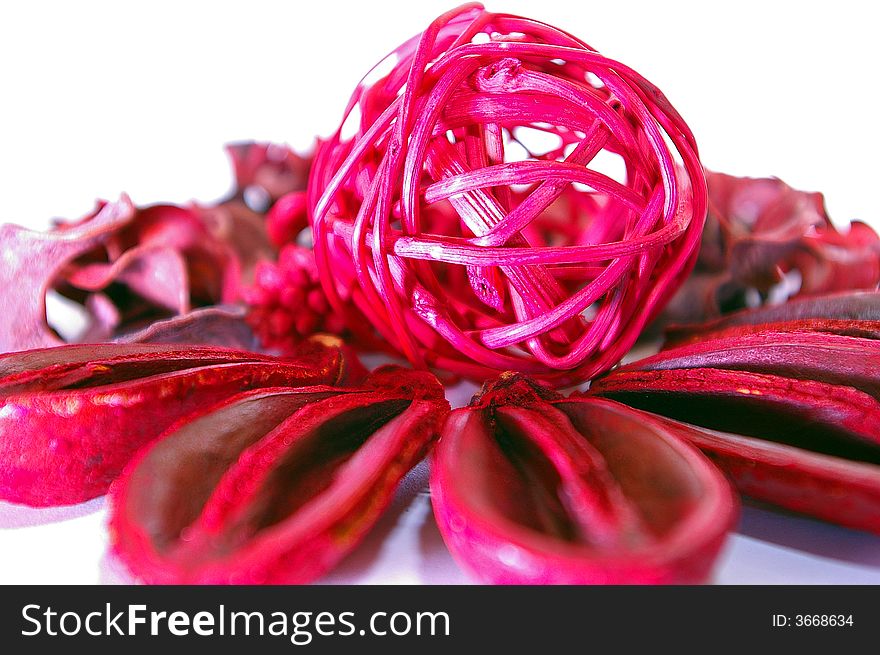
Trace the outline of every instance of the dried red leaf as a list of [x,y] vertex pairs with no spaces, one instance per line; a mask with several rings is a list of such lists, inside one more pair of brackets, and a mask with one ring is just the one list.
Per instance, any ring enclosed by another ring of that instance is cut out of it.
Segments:
[[739,178],[718,173],[708,173],[707,180],[710,196],[710,214],[717,220],[726,241],[725,264],[731,278],[749,286],[765,290],[779,281],[778,263],[797,250],[803,237],[814,229],[833,228],[824,208],[824,200],[821,194],[801,192],[792,188],[777,178]]
[[242,203],[235,201],[228,201],[212,206],[201,205],[196,208],[201,220],[213,238],[228,247],[235,256],[237,267],[229,278],[230,284],[234,284],[234,290],[228,296],[240,299],[242,287],[253,283],[255,265],[261,260],[274,257],[275,251],[269,239],[266,229],[266,219],[260,214],[251,210]]
[[[276,256],[267,233],[265,211],[286,215],[284,229],[293,230],[292,220],[305,227],[307,218],[287,201],[277,208],[273,205],[280,196],[304,190],[311,160],[279,145],[246,143],[229,146],[237,183],[229,198],[212,205],[175,206],[166,203],[136,209],[124,195],[118,203],[100,202],[96,210],[78,221],[60,224],[46,233],[34,233],[11,225],[0,229],[0,252],[4,254],[0,280],[9,291],[4,297],[6,324],[0,323],[0,352],[11,352],[64,343],[46,324],[45,295],[51,288],[84,307],[89,315],[89,326],[77,340],[108,341],[149,324],[202,307],[239,301],[242,285],[252,285],[256,262]],[[254,209],[254,194],[263,196],[265,206]]]
[[424,456],[436,436],[448,408],[441,385],[429,374],[393,369],[373,374],[362,387],[349,389],[323,387],[259,390],[240,394],[175,425],[135,459],[112,489],[110,526],[116,554],[144,581],[156,583],[305,583],[329,570],[360,541],[391,501],[398,482]]
[[798,270],[801,277],[800,294],[820,294],[849,289],[874,289],[880,284],[880,238],[872,228],[865,223],[853,221],[845,234],[833,229],[823,229],[802,238],[799,250],[782,266],[787,270]]
[[160,309],[176,314],[186,313],[190,310],[189,287],[186,263],[179,252],[163,247],[138,246],[127,251],[114,262],[104,264],[90,263],[71,271],[66,277],[66,282],[76,288],[92,293],[102,291],[115,282],[124,284],[146,301],[155,305]]
[[216,306],[197,309],[186,314],[155,322],[142,330],[119,337],[116,342],[125,343],[150,343],[208,345],[252,351],[257,351],[261,346],[246,320],[246,309],[241,306]]
[[237,200],[245,203],[249,208],[258,213],[266,213],[276,201],[286,194],[305,189],[311,165],[311,157],[297,154],[285,145],[262,142],[245,141],[226,145],[226,150],[232,164],[235,178],[235,186],[229,200]]
[[341,349],[313,343],[299,358],[280,359],[231,349],[140,344],[109,344],[101,345],[71,345],[0,356],[0,498],[35,506],[71,504],[101,495],[133,455],[176,420],[242,390],[274,386],[299,386],[338,383],[347,373]]
[[106,239],[108,234],[120,229],[132,221],[136,211],[127,196],[122,196],[118,202],[105,204],[92,218],[84,223],[67,226],[45,233],[31,231],[15,225],[0,225],[0,255],[2,262],[0,269],[0,285],[4,290],[0,303],[0,352],[10,352],[52,346],[62,343],[47,324],[45,302],[46,292],[68,262],[87,252]]
[[822,194],[797,191],[776,178],[740,178],[708,171],[709,210],[697,264],[692,275],[666,308],[660,324],[706,320],[746,306],[747,301],[766,302],[787,273],[794,273],[799,285],[779,291],[784,295],[820,294],[857,289],[876,289],[880,283],[880,237],[866,224],[854,221],[846,232],[838,231],[826,215]]
[[496,583],[692,583],[704,581],[736,514],[736,501],[725,479],[707,460],[658,421],[617,403],[592,399],[566,399],[553,395],[521,378],[505,377],[476,398],[470,407],[452,411],[432,460],[431,490],[435,514],[443,537],[458,562],[482,581]]
[[[90,333],[90,339],[107,341],[115,332],[128,330],[134,325],[188,312],[191,308],[235,301],[240,293],[241,263],[230,243],[217,238],[209,229],[200,208],[169,205],[154,205],[136,210],[132,219],[123,227],[109,234],[100,244],[69,263],[62,272],[56,288],[64,295],[87,304],[92,295],[99,292],[110,299],[118,315],[118,324],[109,326],[113,331],[105,334]],[[87,217],[80,223],[87,224],[91,219]]]

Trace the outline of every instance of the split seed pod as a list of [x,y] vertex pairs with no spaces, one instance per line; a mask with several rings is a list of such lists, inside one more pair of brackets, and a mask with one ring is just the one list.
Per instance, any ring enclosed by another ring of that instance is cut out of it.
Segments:
[[818,332],[789,333],[766,331],[690,343],[629,364],[593,382],[588,394],[609,398],[667,417],[667,426],[705,451],[732,477],[743,494],[782,507],[847,526],[880,533],[880,341]]
[[793,299],[779,305],[770,305],[738,312],[703,323],[670,326],[666,332],[667,344],[675,346],[709,339],[741,335],[772,330],[778,332],[814,332],[835,334],[873,339],[880,339],[880,291],[857,291]]
[[736,516],[737,501],[726,479],[704,456],[654,418],[616,403],[595,399],[564,399],[518,376],[508,376],[486,388],[468,407],[451,412],[432,462],[431,489],[435,515],[448,548],[463,567],[484,582],[517,584],[692,583],[704,581]]
[[246,389],[338,383],[346,374],[346,363],[340,348],[312,341],[298,358],[278,358],[225,348],[139,344],[71,345],[15,353],[0,357],[0,498],[33,506],[65,505],[81,502],[103,494],[131,457],[176,420]]
[[151,446],[140,453],[114,485],[111,494],[111,532],[115,552],[137,576],[150,583],[250,583],[289,584],[310,582],[330,569],[359,542],[389,504],[402,477],[427,454],[449,409],[441,386],[432,374],[392,368],[373,373],[361,387],[343,389],[325,386],[247,391],[175,424]]

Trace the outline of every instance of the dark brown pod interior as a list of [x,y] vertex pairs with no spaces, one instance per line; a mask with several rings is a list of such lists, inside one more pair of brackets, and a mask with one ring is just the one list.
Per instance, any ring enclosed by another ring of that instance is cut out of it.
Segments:
[[[160,552],[187,546],[180,538],[202,513],[221,480],[236,463],[244,451],[274,431],[305,405],[329,397],[332,393],[294,393],[274,392],[258,395],[235,402],[188,423],[155,446],[133,472],[126,511],[137,515]],[[257,532],[290,516],[329,485],[334,471],[350,458],[366,439],[408,404],[403,398],[357,405],[333,417],[297,441],[265,469],[252,471],[259,479],[259,490],[232,524],[225,525],[210,543],[220,552],[232,549]]]
[[[708,380],[703,392],[676,391],[671,384],[662,390],[650,389],[636,383],[627,388],[606,389],[601,386],[594,392],[630,406],[710,429],[759,438],[816,452],[874,464],[880,464],[880,444],[861,438],[835,421],[835,410],[826,406],[823,398],[816,398],[814,412],[801,405],[769,401],[757,395],[715,389]],[[665,371],[671,379],[673,375],[687,376],[701,374],[704,370]],[[830,399],[834,394],[835,386],[825,384]]]

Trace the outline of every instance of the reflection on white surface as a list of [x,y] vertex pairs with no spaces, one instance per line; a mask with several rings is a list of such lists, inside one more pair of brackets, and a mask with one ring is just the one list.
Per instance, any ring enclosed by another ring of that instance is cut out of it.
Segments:
[[[56,3],[47,22],[43,3],[5,3],[0,10],[0,59],[17,63],[0,68],[0,88],[4,88],[4,120],[0,122],[0,176],[6,189],[0,219],[45,228],[52,216],[76,217],[90,210],[95,196],[113,197],[128,190],[137,202],[209,200],[225,193],[232,177],[220,147],[227,141],[256,137],[307,148],[316,133],[329,134],[363,69],[451,5],[452,1],[348,3],[342,22],[338,3],[249,3],[246,10],[233,2],[215,6],[208,27],[202,7],[163,0],[151,3]],[[694,129],[706,166],[738,175],[778,175],[797,188],[825,191],[831,215],[839,224],[859,217],[879,228],[873,155],[880,150],[873,85],[863,83],[875,58],[874,21],[868,20],[869,3],[842,0],[834,3],[800,3],[796,12],[784,3],[744,0],[722,15],[725,29],[704,29],[717,24],[720,14],[714,4],[677,2],[575,3],[547,0],[496,0],[490,9],[528,14],[560,25],[647,75],[664,90]],[[880,537],[747,506],[738,532],[728,543],[714,578],[717,583],[880,583]],[[69,508],[34,510],[0,502],[0,584],[129,582],[124,567],[106,554],[107,534],[103,499]],[[468,581],[448,554],[433,523],[423,465],[410,475],[391,508],[361,546],[321,582],[456,583]],[[466,403],[474,387],[465,384],[449,391],[454,404]],[[327,48],[327,29],[301,29],[305,26],[332,26],[334,41],[347,46]],[[838,92],[816,93],[816,80],[832,80]]]
[[104,499],[100,498],[78,505],[59,508],[36,509],[8,503],[0,502],[0,584],[92,584],[98,582],[99,562],[106,548]]
[[[728,545],[717,570],[715,581],[720,584],[880,584],[880,537],[823,524],[809,520],[752,508],[745,508],[743,522],[747,524],[755,513],[761,515],[760,522],[767,522],[762,534],[766,540],[739,533],[734,535]],[[810,545],[813,550],[801,550],[797,546],[781,545],[793,541],[792,536],[797,534],[799,546]]]
[[[880,584],[880,537],[774,511],[745,506],[739,528],[724,549],[712,581],[718,584]],[[0,584],[128,584],[133,582],[122,564],[107,553],[106,514],[103,498],[74,507],[38,510],[0,502]],[[431,513],[427,465],[424,461],[408,475],[387,512],[360,546],[318,583],[323,584],[467,584],[471,581],[450,556],[443,543]]]

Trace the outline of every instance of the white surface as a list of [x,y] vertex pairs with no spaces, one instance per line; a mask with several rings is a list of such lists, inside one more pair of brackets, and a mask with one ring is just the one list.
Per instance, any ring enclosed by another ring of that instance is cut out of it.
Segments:
[[[3,3],[0,7],[0,221],[44,227],[52,216],[76,217],[89,211],[95,197],[114,198],[126,190],[137,203],[215,199],[226,191],[231,178],[221,147],[227,141],[254,138],[307,147],[314,134],[330,133],[353,87],[371,64],[455,2],[258,2],[244,3],[93,3]],[[695,132],[706,167],[741,175],[777,175],[798,188],[824,191],[831,216],[841,223],[858,217],[878,227],[875,155],[880,151],[880,131],[876,126],[875,23],[868,14],[871,3],[843,0],[832,3],[745,1],[722,4],[701,2],[497,0],[488,9],[529,15],[559,25],[640,71],[664,90]],[[880,583],[880,538],[763,510],[749,508],[720,561],[715,580],[721,583]],[[0,503],[0,583],[127,582],[117,563],[107,557],[102,499],[75,508],[40,511]],[[466,581],[445,550],[431,518],[422,469],[417,470],[389,513],[367,541],[325,580],[329,582],[453,583]]]

